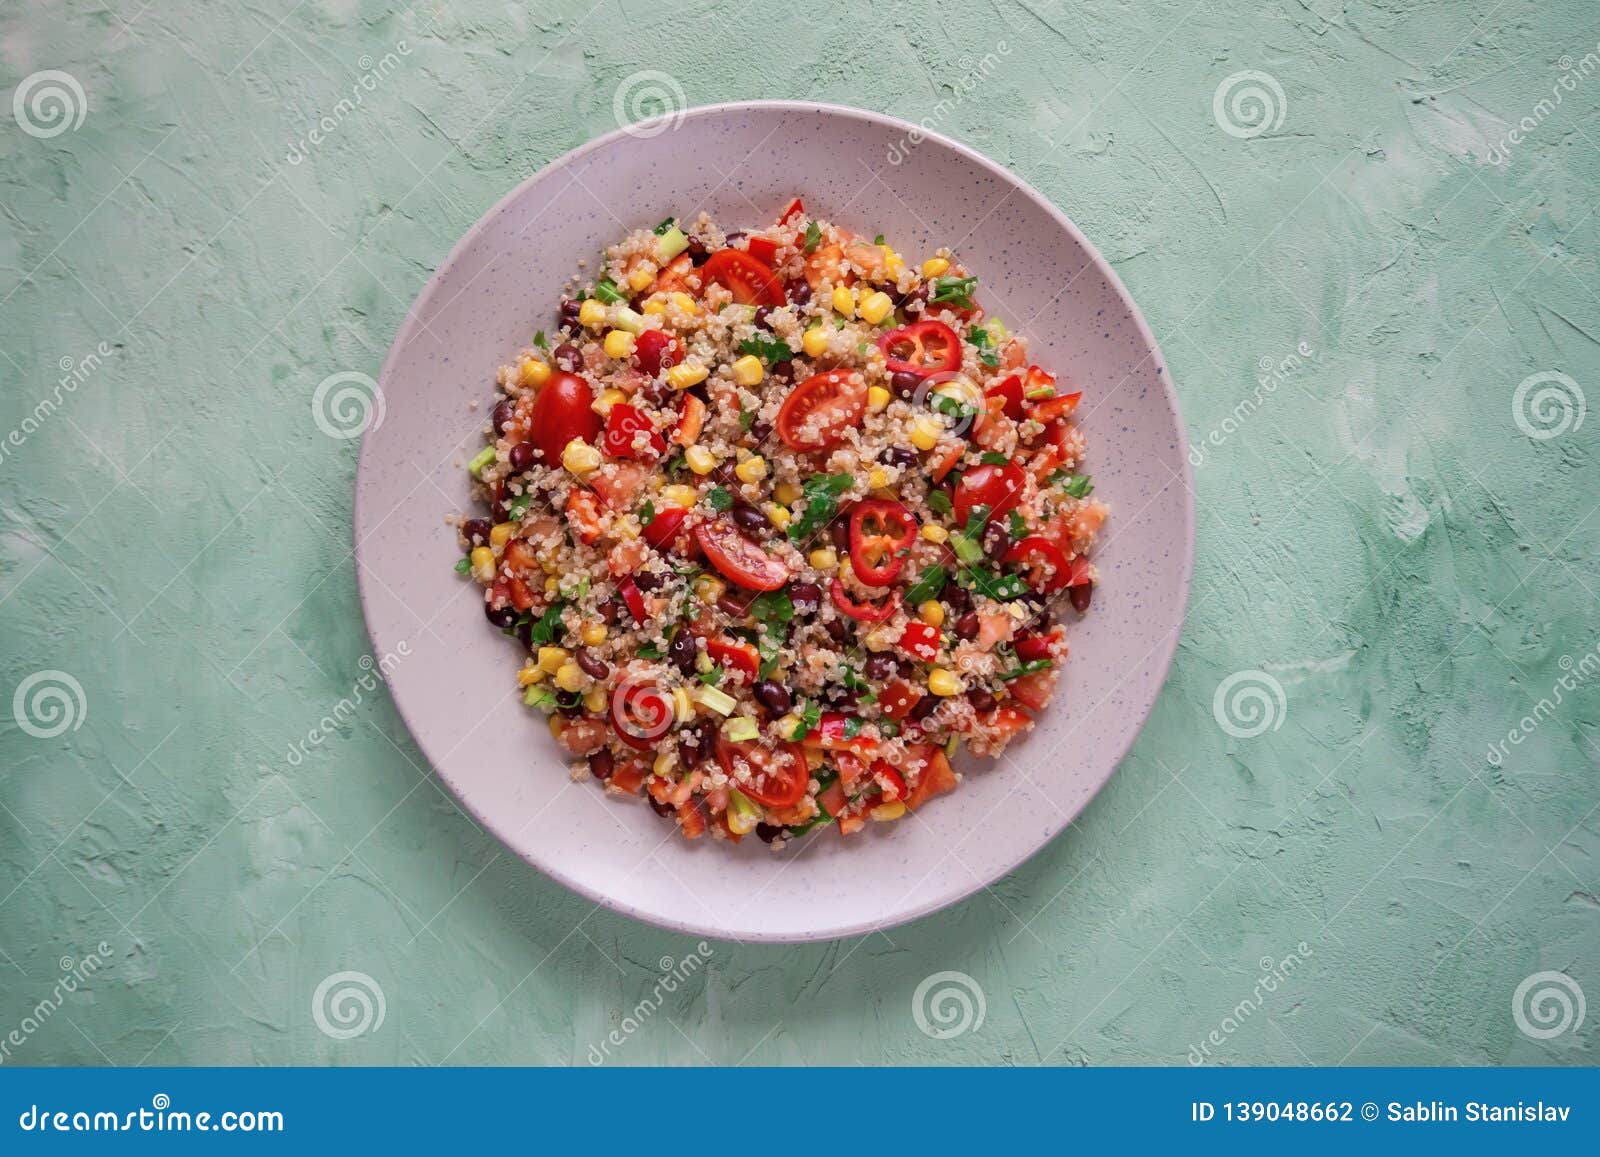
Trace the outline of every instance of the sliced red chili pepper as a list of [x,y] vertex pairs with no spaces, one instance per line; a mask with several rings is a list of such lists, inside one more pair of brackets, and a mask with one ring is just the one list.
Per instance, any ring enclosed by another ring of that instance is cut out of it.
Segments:
[[660,550],[667,550],[673,543],[683,526],[688,511],[678,507],[668,507],[656,512],[650,523],[642,528],[642,537],[652,546]]
[[869,499],[857,503],[852,509],[849,522],[850,560],[855,575],[865,585],[875,587],[889,586],[903,569],[907,551],[916,538],[918,527],[916,519],[905,506],[895,500]]
[[631,577],[622,579],[617,586],[630,613],[637,623],[644,623],[649,617],[647,608],[642,593]]
[[1019,659],[1026,661],[1035,661],[1051,657],[1051,647],[1058,643],[1064,631],[1058,626],[1045,633],[1024,632],[1015,639],[1015,649]]
[[912,657],[927,662],[933,662],[938,656],[940,641],[940,633],[938,629],[926,623],[914,621],[906,625],[898,642],[899,648]]
[[830,595],[836,607],[845,614],[860,621],[872,623],[882,622],[892,617],[901,605],[901,593],[893,590],[887,598],[878,603],[856,603],[845,590],[840,579],[835,575],[830,585]]
[[1070,571],[1069,561],[1058,545],[1050,539],[1040,535],[1030,535],[1012,546],[1005,556],[1006,564],[1028,567],[1027,582],[1037,591],[1044,593],[1057,591],[1069,585]]
[[738,671],[754,679],[759,669],[759,651],[749,643],[738,640],[720,639],[708,639],[707,644],[707,652],[711,659],[722,666],[725,670]]
[[925,320],[888,332],[878,339],[878,344],[886,359],[888,373],[909,372],[922,376],[960,370],[962,357],[959,338],[950,327],[939,321]]
[[631,404],[619,402],[612,406],[607,418],[601,446],[607,454],[618,458],[652,459],[665,453],[666,442],[648,418]]

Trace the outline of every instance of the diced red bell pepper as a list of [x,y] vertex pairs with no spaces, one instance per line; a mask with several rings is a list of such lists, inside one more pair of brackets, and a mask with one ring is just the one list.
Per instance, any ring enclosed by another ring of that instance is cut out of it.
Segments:
[[631,577],[621,580],[618,587],[627,608],[637,623],[644,623],[650,617],[642,593]]
[[902,651],[914,658],[927,662],[932,662],[938,658],[940,642],[940,633],[938,628],[926,623],[914,621],[906,625],[897,643]]
[[639,410],[630,404],[617,402],[612,407],[608,415],[602,441],[602,447],[606,453],[614,457],[636,459],[654,459],[666,451],[666,442],[650,420]]
[[804,206],[801,198],[796,197],[788,205],[778,220],[778,225],[785,225],[804,214]]
[[642,528],[642,536],[650,545],[660,550],[665,550],[671,547],[683,526],[688,511],[678,507],[667,507],[656,512],[650,523]]
[[728,671],[738,671],[753,680],[758,673],[760,658],[757,648],[741,639],[708,639],[707,652],[711,659]]
[[1055,419],[1065,417],[1073,413],[1082,397],[1082,392],[1054,396],[1033,404],[1028,415],[1041,423],[1047,423]]
[[905,718],[921,699],[921,695],[905,682],[898,680],[887,685],[879,694],[879,706],[886,717],[897,721]]
[[756,237],[750,239],[748,243],[748,251],[751,255],[769,266],[776,265],[777,247],[775,242],[765,238]]

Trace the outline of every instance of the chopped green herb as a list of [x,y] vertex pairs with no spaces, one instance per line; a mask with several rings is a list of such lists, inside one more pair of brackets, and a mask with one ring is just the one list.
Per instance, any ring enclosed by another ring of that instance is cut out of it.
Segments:
[[455,572],[459,574],[467,574],[471,569],[471,563],[468,558],[464,557],[455,564]]
[[686,460],[682,451],[677,449],[665,462],[663,468],[669,478],[679,477],[687,468]]
[[792,620],[795,610],[791,597],[785,589],[763,592],[749,603],[750,613],[756,620],[769,626],[785,624]]
[[820,704],[815,701],[808,700],[803,703],[799,716],[799,721],[791,740],[796,741],[803,739],[813,729],[819,726],[821,711]]
[[1010,460],[1006,455],[995,451],[986,451],[980,455],[979,462],[985,465],[1004,466],[1009,464]]
[[883,234],[880,233],[875,236],[873,243],[875,245],[882,246],[886,242]]
[[964,575],[972,589],[998,601],[1013,601],[1027,592],[1028,588],[1025,582],[1016,574],[1002,574],[977,566],[969,566]]
[[471,459],[468,464],[469,472],[475,477],[481,476],[482,470],[495,459],[496,453],[495,447],[491,445],[486,447]]
[[1028,529],[1025,520],[1018,511],[1012,510],[1009,515],[1009,531],[1011,538],[1020,540],[1025,537]]
[[529,687],[524,698],[524,703],[529,706],[538,708],[547,712],[555,710],[558,705],[556,697],[547,687],[535,685]]
[[935,393],[930,395],[928,400],[930,407],[940,414],[951,417],[961,421],[973,416],[977,413],[976,408],[964,403],[953,395]]
[[604,278],[595,285],[594,296],[603,303],[614,304],[626,300],[625,296],[610,278]]
[[533,344],[542,349],[548,349],[548,344],[545,332],[541,330],[536,332],[533,338]]
[[656,512],[652,501],[647,499],[638,512],[638,516],[641,527],[648,527],[654,520]]
[[713,665],[710,669],[699,674],[699,678],[700,682],[708,686],[716,687],[720,682],[724,673],[723,668],[719,665]]
[[707,501],[715,511],[724,512],[730,511],[734,504],[734,499],[731,493],[724,487],[718,486],[712,488],[706,495]]
[[864,724],[861,718],[854,716],[847,716],[844,721],[842,731],[842,739],[849,740],[856,738],[860,733]]
[[1061,486],[1062,490],[1071,497],[1082,499],[1092,493],[1094,488],[1088,475],[1071,475]]
[[663,657],[664,653],[660,647],[650,643],[646,643],[637,647],[635,652],[639,657],[655,659]]
[[804,506],[802,513],[788,526],[787,533],[792,542],[803,542],[831,521],[838,511],[838,498],[855,484],[853,475],[847,473],[831,474],[812,474],[802,486]]
[[926,501],[930,509],[937,513],[947,514],[953,511],[953,505],[951,498],[941,490],[932,490],[928,495]]
[[936,564],[927,568],[913,585],[905,592],[904,599],[906,603],[915,606],[926,600],[936,597],[943,588],[948,578],[948,573],[944,567]]
[[551,644],[564,635],[564,628],[562,613],[566,606],[566,602],[558,601],[551,604],[531,626],[529,637],[530,645],[536,646]]
[[742,353],[756,356],[768,363],[775,363],[791,359],[796,355],[785,342],[777,338],[770,339],[758,336],[741,341],[739,348]]
[[1014,668],[1002,673],[997,677],[1002,681],[1008,681],[1040,671],[1051,669],[1054,663],[1048,658],[1041,659],[1025,662]]
[[819,224],[814,220],[808,223],[804,236],[804,251],[809,254],[816,249],[821,239],[821,230]]
[[898,722],[894,720],[885,718],[879,721],[879,729],[882,734],[887,737],[893,737],[898,735],[900,731],[900,726]]
[[654,228],[653,232],[658,236],[665,235],[675,224],[675,217],[667,217]]
[[753,424],[755,416],[755,412],[746,408],[741,401],[739,415],[739,421],[741,432],[748,432]]
[[976,275],[962,278],[939,278],[932,281],[933,291],[929,298],[929,304],[951,304],[960,309],[972,308],[971,294],[977,282]]
[[589,592],[592,580],[589,576],[583,575],[576,582],[569,585],[563,580],[558,587],[559,592],[563,598],[573,601],[580,600]]
[[508,520],[514,522],[520,522],[531,505],[533,495],[531,490],[524,490],[523,494],[516,495],[509,504],[508,511]]

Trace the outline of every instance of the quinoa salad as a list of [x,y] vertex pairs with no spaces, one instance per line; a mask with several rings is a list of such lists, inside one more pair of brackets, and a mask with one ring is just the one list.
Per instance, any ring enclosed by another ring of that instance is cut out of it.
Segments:
[[995,758],[1046,708],[1068,656],[1067,623],[1088,612],[1098,575],[1089,555],[1107,512],[1084,469],[1085,443],[1072,415],[1081,398],[1028,358],[1027,339],[981,308],[977,278],[947,247],[914,259],[810,214],[797,198],[764,226],[730,233],[706,215],[639,229],[605,250],[596,268],[570,278],[553,325],[501,371],[486,446],[467,463],[482,512],[458,520],[461,575],[480,586],[487,620],[518,645],[524,702],[544,713],[575,778],[594,778],[611,794],[642,797],[688,839],[756,837],[778,848],[823,826],[847,834],[903,818],[959,784],[950,760],[959,747]]

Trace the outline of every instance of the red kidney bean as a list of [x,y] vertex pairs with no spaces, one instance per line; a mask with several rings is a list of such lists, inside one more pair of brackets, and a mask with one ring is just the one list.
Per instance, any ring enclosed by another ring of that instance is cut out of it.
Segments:
[[912,450],[902,447],[889,447],[880,454],[880,459],[887,464],[899,467],[903,469],[909,469],[918,465],[919,461],[918,455]]
[[803,616],[813,614],[821,608],[821,589],[817,584],[806,581],[791,583],[788,588],[790,599],[797,613]]
[[753,422],[749,431],[749,438],[758,445],[766,442],[773,432],[772,423],[760,420]]
[[787,298],[789,303],[796,306],[804,306],[811,300],[812,294],[809,284],[802,280],[791,283],[786,287]]
[[606,678],[610,670],[608,664],[586,648],[579,648],[575,655],[575,661],[582,671],[598,681]]
[[690,256],[692,264],[696,267],[703,265],[710,255],[707,247],[701,239],[690,237],[688,243],[686,251]]
[[965,640],[975,639],[979,632],[979,621],[975,612],[968,612],[959,617],[954,626],[954,630],[958,638]]
[[977,688],[968,692],[966,699],[976,712],[985,713],[993,709],[996,705],[996,700],[993,694],[982,688]]
[[589,769],[594,778],[604,780],[610,776],[614,768],[614,756],[610,750],[603,748],[591,754],[588,758]]
[[680,627],[673,635],[668,646],[668,658],[681,673],[687,676],[694,674],[697,654],[697,649],[694,636],[687,628]]
[[930,694],[921,697],[908,713],[907,718],[915,722],[923,721],[935,711],[939,704],[939,698]]
[[790,692],[783,685],[771,680],[764,680],[755,684],[753,691],[754,696],[759,703],[774,716],[781,716],[789,710],[792,704]]
[[519,442],[510,449],[508,456],[509,464],[512,470],[518,473],[523,473],[532,468],[535,463],[535,448],[532,442]]
[[768,306],[759,306],[753,317],[753,324],[759,327],[767,328],[772,311],[772,307]]
[[771,524],[766,515],[752,506],[741,503],[733,507],[730,513],[731,518],[740,528],[749,533],[759,535],[771,529]]
[[754,832],[762,842],[770,844],[785,833],[785,828],[759,821]]
[[494,406],[491,417],[493,428],[496,434],[503,434],[514,417],[514,405],[510,399],[503,399]]
[[479,546],[488,545],[492,525],[487,519],[470,519],[465,522],[462,527],[463,534],[471,546]]
[[1070,602],[1074,609],[1080,613],[1086,613],[1091,603],[1093,584],[1089,583],[1085,583],[1072,587],[1068,591]]
[[893,677],[898,671],[898,664],[892,656],[880,653],[869,656],[864,663],[863,671],[867,678],[879,682],[884,682]]
[[574,373],[579,372],[583,366],[582,354],[574,344],[564,342],[556,347],[553,353],[553,358],[559,368]]
[[659,802],[647,794],[646,798],[651,808],[658,816],[670,818],[675,814],[676,809],[672,804]]
[[572,327],[578,327],[581,307],[578,301],[568,298],[563,298],[560,303],[559,312],[559,320],[561,325]]
[[910,398],[914,396],[922,381],[922,376],[910,371],[898,371],[891,376],[890,385],[894,392],[904,398]]

